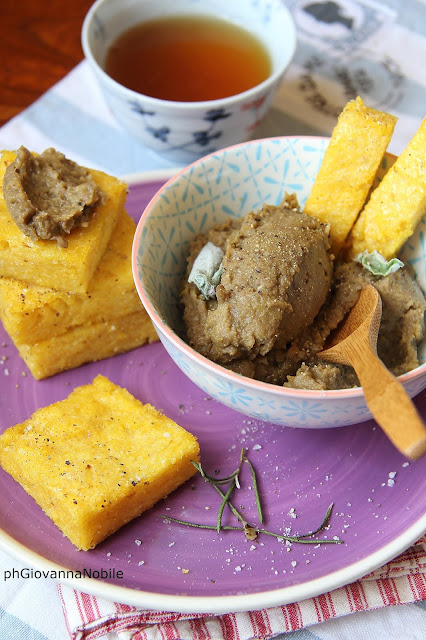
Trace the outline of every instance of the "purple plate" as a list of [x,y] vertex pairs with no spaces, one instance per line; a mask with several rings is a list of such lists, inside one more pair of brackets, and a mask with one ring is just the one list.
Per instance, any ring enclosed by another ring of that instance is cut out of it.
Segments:
[[[241,447],[246,448],[258,474],[260,491],[266,517],[264,527],[275,532],[303,533],[318,527],[329,504],[334,503],[329,527],[321,537],[340,537],[345,544],[316,545],[288,544],[262,534],[255,543],[246,541],[240,531],[214,531],[186,527],[162,520],[161,515],[214,525],[220,500],[214,489],[198,475],[166,499],[89,552],[78,552],[26,493],[8,474],[0,470],[0,544],[6,551],[39,569],[71,570],[61,581],[78,589],[127,604],[160,610],[214,613],[254,609],[293,602],[325,592],[359,578],[402,552],[426,532],[426,458],[410,463],[400,455],[373,421],[338,429],[308,431],[283,427],[250,419],[207,397],[178,369],[159,342],[40,381],[33,380],[7,335],[1,330],[0,376],[1,430],[26,419],[37,408],[65,398],[75,386],[88,383],[100,372],[144,402],[148,401],[199,438],[204,469],[225,476],[237,466]],[[170,173],[133,175],[128,201],[128,211],[138,220],[147,203]],[[258,523],[248,464],[243,466],[240,489],[232,497],[236,506],[241,505],[250,523]],[[426,417],[426,391],[414,401],[422,414]],[[225,511],[223,524],[236,524],[232,516]]]

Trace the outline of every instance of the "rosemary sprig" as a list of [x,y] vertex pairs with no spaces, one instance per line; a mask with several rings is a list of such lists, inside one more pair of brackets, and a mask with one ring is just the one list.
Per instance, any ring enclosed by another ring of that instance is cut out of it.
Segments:
[[[329,516],[326,515],[321,525],[315,531],[293,536],[280,533],[272,532],[262,528],[253,528],[256,533],[256,535],[261,534],[272,536],[280,540],[284,540],[295,543],[306,544],[341,544],[344,542],[339,539],[313,539],[309,538],[317,533],[327,524]],[[169,521],[178,524],[191,527],[212,530],[216,530],[216,526],[191,522],[174,518],[170,516],[163,516],[159,516],[166,521]],[[246,532],[246,527],[227,525],[221,526],[221,530],[241,531]],[[332,503],[327,511],[327,514],[331,514],[331,509],[333,505]]]
[[[261,534],[272,536],[278,539],[301,544],[340,544],[344,542],[338,538],[329,539],[325,538],[313,538],[327,526],[333,509],[333,503],[330,504],[320,525],[314,530],[303,534],[289,535],[272,532],[261,527],[256,527],[250,524],[231,502],[230,498],[235,488],[240,488],[239,476],[243,462],[249,464],[259,521],[263,525],[263,516],[255,469],[245,454],[243,447],[240,452],[240,458],[238,466],[232,474],[222,478],[216,478],[205,472],[201,464],[191,460],[193,464],[205,481],[212,485],[222,499],[217,516],[216,525],[210,525],[195,523],[178,519],[168,516],[161,516],[164,520],[186,526],[204,529],[216,530],[219,534],[221,530],[243,531],[247,540],[255,540]],[[240,521],[242,526],[222,525],[223,512],[226,506],[230,509],[234,516]],[[225,494],[218,485],[222,485],[231,483]]]

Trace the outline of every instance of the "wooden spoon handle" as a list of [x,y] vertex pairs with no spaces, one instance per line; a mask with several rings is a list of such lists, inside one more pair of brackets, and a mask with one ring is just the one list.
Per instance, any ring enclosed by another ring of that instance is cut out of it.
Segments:
[[361,383],[367,403],[375,419],[399,451],[409,458],[414,459],[418,458],[426,452],[426,428],[412,401],[401,384],[375,355],[366,349],[362,350],[362,357],[352,357],[352,363]]

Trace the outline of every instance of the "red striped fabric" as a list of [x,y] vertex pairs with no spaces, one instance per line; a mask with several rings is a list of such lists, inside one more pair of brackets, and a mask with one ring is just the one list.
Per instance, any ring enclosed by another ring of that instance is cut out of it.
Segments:
[[352,584],[304,601],[263,610],[214,616],[206,614],[184,614],[142,610],[97,598],[58,584],[66,624],[71,640],[104,640],[108,632],[122,633],[131,631],[133,640],[229,640],[249,640],[253,638],[268,640],[279,633],[293,631],[331,619],[360,611],[418,601],[426,599],[426,536],[417,544],[383,567]]

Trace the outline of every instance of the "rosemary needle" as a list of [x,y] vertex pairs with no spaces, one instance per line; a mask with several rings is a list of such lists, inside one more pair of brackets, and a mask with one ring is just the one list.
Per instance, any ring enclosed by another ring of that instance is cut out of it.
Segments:
[[227,492],[224,496],[222,500],[222,502],[219,508],[217,518],[217,526],[216,524],[217,531],[219,534],[222,524],[222,517],[224,509],[229,500],[231,494],[236,485],[236,479],[234,478]]
[[263,525],[263,516],[258,487],[256,475],[255,470],[252,464],[248,458],[244,457],[245,462],[249,465],[250,470],[252,479],[254,492],[259,521]]
[[307,537],[315,535],[325,528],[329,521],[334,504],[335,503],[331,503],[328,508],[322,522],[317,529],[314,530],[303,535],[297,537],[301,538]]

